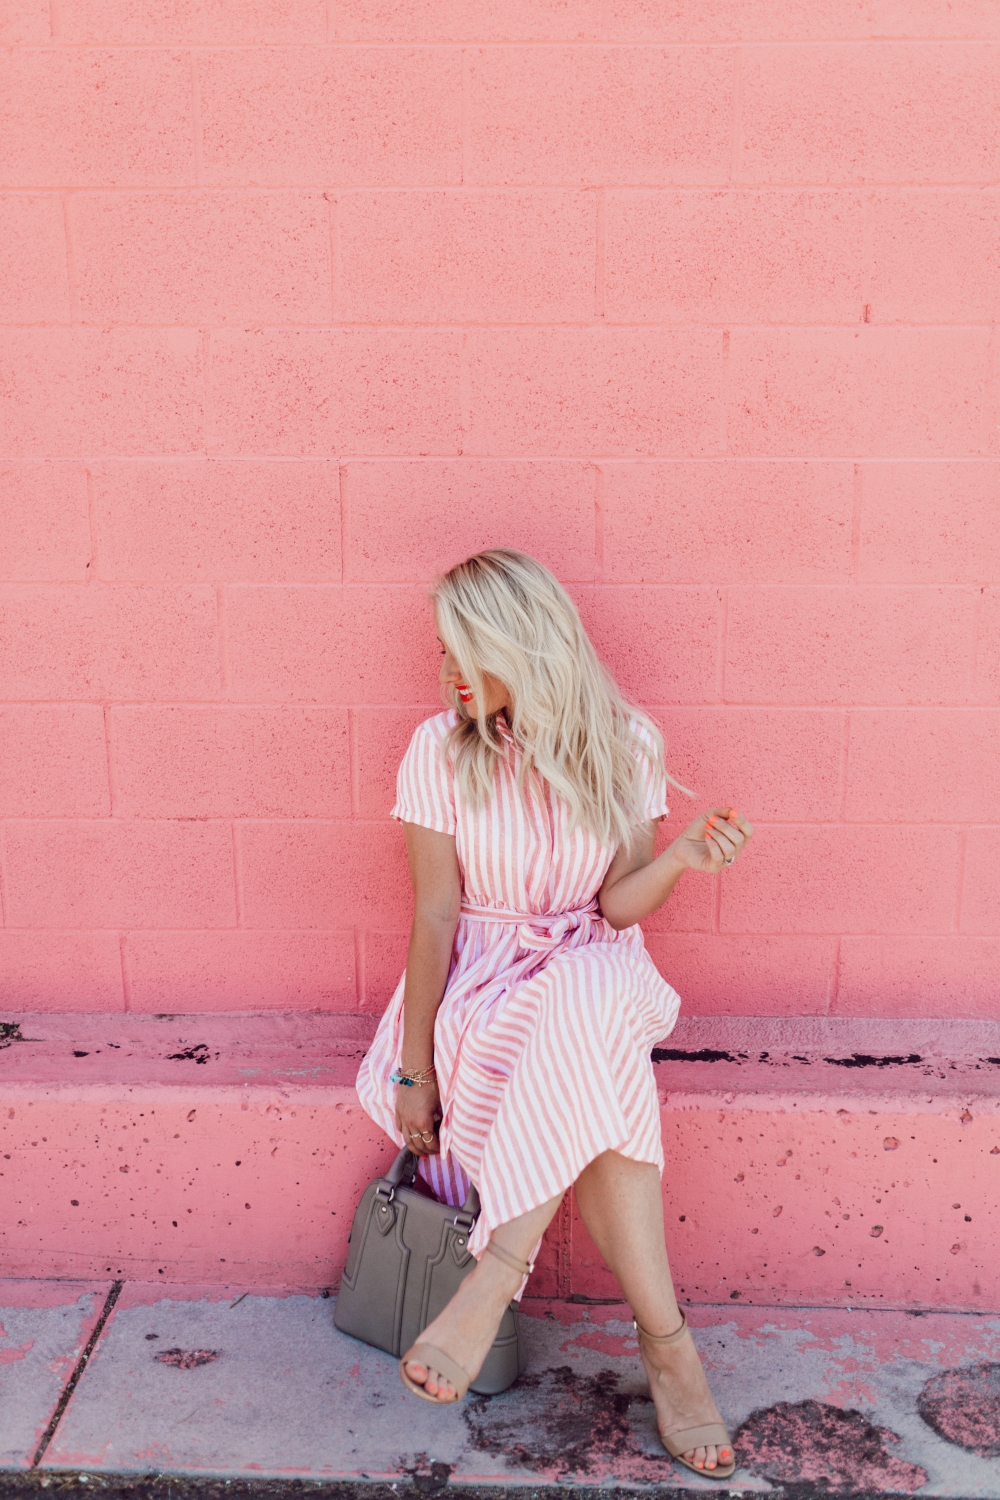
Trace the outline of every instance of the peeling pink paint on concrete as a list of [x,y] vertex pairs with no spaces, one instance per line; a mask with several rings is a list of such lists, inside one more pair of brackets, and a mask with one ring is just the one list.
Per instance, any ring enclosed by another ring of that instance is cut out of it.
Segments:
[[102,1283],[95,1286],[94,1282],[54,1279],[6,1278],[0,1276],[0,1307],[10,1308],[46,1309],[70,1306],[77,1303],[82,1296],[90,1297],[98,1306],[102,1303],[110,1287],[110,1283]]
[[596,1329],[584,1331],[559,1347],[564,1352],[574,1348],[587,1348],[605,1354],[617,1357],[634,1355],[638,1349],[638,1344],[635,1338],[628,1335],[610,1334]]
[[34,1347],[34,1340],[30,1340],[22,1346],[11,1348],[0,1348],[0,1365],[8,1364],[12,1364],[24,1358],[27,1353]]

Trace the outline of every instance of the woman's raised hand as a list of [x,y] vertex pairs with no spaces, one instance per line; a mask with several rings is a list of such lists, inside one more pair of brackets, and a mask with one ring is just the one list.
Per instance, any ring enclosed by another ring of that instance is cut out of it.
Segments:
[[678,859],[689,868],[711,873],[717,873],[732,864],[754,832],[752,825],[733,807],[719,807],[697,817],[674,842],[673,851]]
[[402,1085],[397,1086],[396,1111],[396,1123],[407,1147],[419,1156],[439,1154],[440,1148],[435,1126],[441,1115],[439,1090],[433,1081],[426,1084],[409,1087]]

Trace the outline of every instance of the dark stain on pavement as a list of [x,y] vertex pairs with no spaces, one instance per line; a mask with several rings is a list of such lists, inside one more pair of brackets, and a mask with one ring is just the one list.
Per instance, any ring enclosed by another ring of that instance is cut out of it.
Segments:
[[705,1048],[694,1050],[671,1048],[653,1048],[651,1058],[654,1063],[669,1061],[707,1062],[712,1063],[721,1061],[731,1063],[740,1063],[748,1059],[748,1053],[733,1054],[727,1051]]
[[[629,1422],[629,1407],[636,1401],[649,1405],[650,1397],[619,1388],[618,1376],[608,1368],[588,1377],[576,1373],[568,1365],[522,1375],[511,1393],[530,1394],[527,1400],[503,1401],[481,1396],[467,1404],[464,1415],[473,1448],[481,1452],[503,1455],[512,1466],[561,1478],[571,1474],[587,1474],[603,1467],[608,1460],[628,1456],[666,1469],[672,1465],[668,1455],[647,1455],[637,1444]],[[649,1477],[655,1482],[657,1475],[654,1468]]]
[[[192,1061],[198,1064],[204,1065],[208,1063],[211,1055],[207,1044],[201,1043],[188,1046],[178,1053],[167,1055],[167,1060],[175,1060]],[[218,1051],[214,1056],[218,1058]]]
[[216,1361],[219,1356],[219,1351],[202,1349],[186,1351],[175,1347],[158,1353],[153,1356],[156,1362],[183,1370],[189,1370]]
[[922,1056],[918,1054],[877,1056],[855,1052],[848,1058],[827,1057],[823,1060],[832,1065],[850,1068],[862,1068],[871,1067],[882,1068],[892,1066],[914,1065],[923,1062]]
[[447,1487],[454,1465],[439,1461],[431,1461],[426,1453],[422,1452],[412,1456],[410,1464],[401,1458],[398,1462],[401,1473],[407,1473],[418,1496],[432,1496],[438,1494]]
[[1000,1457],[1000,1363],[986,1362],[969,1366],[945,1370],[929,1380],[918,1397],[917,1408],[922,1419],[943,1439],[983,1458]]
[[783,1402],[753,1412],[734,1437],[738,1463],[755,1475],[777,1483],[823,1485],[828,1493],[850,1495],[881,1493],[912,1494],[928,1480],[925,1469],[888,1454],[885,1444],[899,1439],[887,1429],[874,1426],[861,1412],[809,1399],[795,1403]]

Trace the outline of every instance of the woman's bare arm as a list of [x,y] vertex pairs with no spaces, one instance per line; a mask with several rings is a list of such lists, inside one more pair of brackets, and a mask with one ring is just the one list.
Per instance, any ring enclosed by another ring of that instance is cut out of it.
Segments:
[[658,857],[654,857],[656,823],[648,822],[639,832],[630,847],[617,852],[599,892],[599,900],[603,914],[611,926],[620,930],[643,919],[666,901],[683,873],[688,868],[715,874],[738,854],[753,833],[752,825],[733,808],[722,807],[701,815]]
[[[410,823],[403,824],[415,902],[408,953],[404,991],[401,1065],[404,1072],[419,1073],[434,1064],[433,1036],[435,1020],[447,980],[461,904],[461,881],[454,837]],[[397,1125],[417,1154],[436,1154],[437,1142],[420,1141],[420,1134],[430,1135],[440,1113],[438,1089],[434,1084],[397,1088]]]

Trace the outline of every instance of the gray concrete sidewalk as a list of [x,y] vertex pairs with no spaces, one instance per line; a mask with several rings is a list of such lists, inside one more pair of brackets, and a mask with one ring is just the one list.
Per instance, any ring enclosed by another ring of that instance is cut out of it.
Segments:
[[[626,1307],[535,1301],[524,1303],[530,1369],[508,1393],[438,1410],[406,1395],[392,1359],[335,1331],[332,1300],[304,1295],[242,1295],[240,1289],[0,1282],[0,1469],[62,1489],[59,1476],[86,1474],[91,1485],[118,1476],[151,1474],[373,1482],[426,1494],[460,1486],[645,1488],[797,1494],[911,1494],[1000,1500],[1000,1316],[702,1306],[694,1310],[695,1334],[724,1414],[736,1435],[741,1468],[726,1486],[689,1475],[669,1460],[658,1441]],[[64,1394],[75,1370],[80,1376],[67,1401]]]

